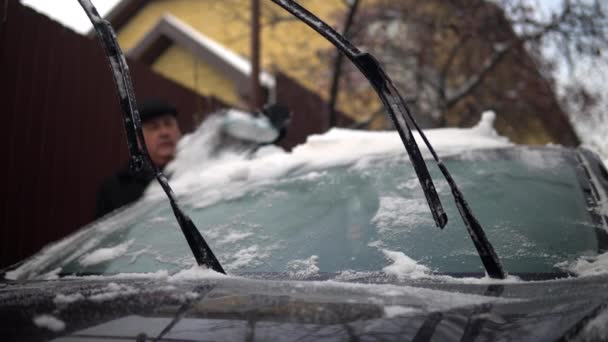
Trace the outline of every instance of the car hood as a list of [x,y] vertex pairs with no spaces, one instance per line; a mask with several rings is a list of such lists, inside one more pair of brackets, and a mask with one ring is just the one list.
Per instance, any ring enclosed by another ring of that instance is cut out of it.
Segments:
[[96,277],[24,282],[0,283],[0,338],[4,341],[50,340],[71,341],[79,339],[94,340],[151,340],[168,341],[231,340],[376,340],[472,340],[476,338],[483,340],[550,340],[574,337],[605,339],[608,335],[605,327],[608,320],[608,276],[602,276],[548,281],[482,284],[453,284],[424,282],[388,284],[373,284],[327,281],[286,281],[250,279],[215,275],[191,278],[148,278]]

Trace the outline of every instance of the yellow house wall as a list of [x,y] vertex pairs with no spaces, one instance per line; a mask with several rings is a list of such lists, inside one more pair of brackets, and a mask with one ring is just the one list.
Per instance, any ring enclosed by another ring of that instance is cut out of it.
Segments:
[[176,45],[172,45],[156,60],[152,67],[157,72],[201,94],[212,95],[223,101],[225,103],[233,105],[240,105],[240,99],[236,90],[236,85],[230,80],[225,77],[213,67],[197,58],[186,49]]
[[[123,49],[127,50],[134,46],[157,22],[163,14],[170,13],[207,36],[247,59],[250,53],[249,30],[250,8],[250,0],[152,0],[119,31],[118,38]],[[332,48],[331,44],[313,30],[270,1],[261,1],[262,25],[261,37],[262,45],[261,53],[263,69],[271,72],[276,68],[323,97],[327,99],[331,72],[331,64],[319,59],[318,52]],[[194,87],[190,73],[186,69],[193,64],[193,55],[188,57],[185,51],[178,51],[173,48],[161,57],[162,61],[155,62],[154,69],[162,74],[204,94],[214,89],[215,85],[202,82]],[[301,0],[301,4],[329,23],[336,21],[336,15],[344,10],[344,0]],[[379,102],[366,96],[347,98],[339,98],[338,107],[346,113],[361,113],[366,116],[379,106]],[[223,80],[219,89],[231,93],[220,96],[218,92],[213,93],[223,99],[232,98],[231,105],[238,96],[235,87],[223,84],[228,82]],[[213,73],[206,64],[197,70],[209,76],[205,80],[218,81],[222,76]],[[286,18],[272,25],[268,23],[278,18]]]

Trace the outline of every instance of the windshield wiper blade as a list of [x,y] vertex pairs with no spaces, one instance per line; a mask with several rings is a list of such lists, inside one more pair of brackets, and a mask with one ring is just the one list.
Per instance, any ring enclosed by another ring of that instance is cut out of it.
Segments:
[[320,19],[298,4],[290,0],[271,0],[308,25],[328,40],[353,62],[368,79],[382,101],[386,111],[394,123],[409,156],[411,160],[437,226],[443,228],[447,223],[447,217],[437,193],[433,182],[406,118],[404,111],[409,114],[409,110],[401,100],[397,90],[376,59],[370,54],[361,52],[344,37]]
[[499,259],[486,235],[450,174],[447,168],[438,157],[425,135],[418,125],[405,102],[391,80],[371,54],[362,52],[344,37],[316,16],[292,0],[271,0],[275,3],[305,23],[328,40],[356,66],[366,77],[372,85],[397,129],[414,167],[437,226],[443,228],[447,222],[447,216],[444,211],[425,163],[408,123],[408,119],[419,133],[428,148],[449,185],[460,215],[480,257],[488,275],[493,278],[505,279],[505,273]]
[[101,18],[96,9],[90,0],[77,0],[86,13],[94,28],[103,47],[111,69],[117,92],[119,96],[124,125],[130,157],[130,168],[136,172],[141,172],[146,168],[152,171],[169,199],[175,216],[193,254],[198,264],[207,266],[217,272],[226,274],[222,267],[212,251],[190,218],[181,210],[164,174],[155,166],[149,156],[143,135],[140,118],[137,108],[137,104],[127,63],[118,43],[113,28],[109,22]]

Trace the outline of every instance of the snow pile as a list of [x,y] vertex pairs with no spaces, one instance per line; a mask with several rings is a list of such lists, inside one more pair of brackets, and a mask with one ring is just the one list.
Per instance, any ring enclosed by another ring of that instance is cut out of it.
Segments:
[[33,318],[33,321],[35,325],[41,328],[45,328],[50,330],[54,332],[59,332],[65,329],[66,324],[62,321],[51,315],[43,314],[44,315],[39,315]]
[[114,259],[123,255],[127,252],[129,247],[133,242],[135,240],[130,240],[113,247],[105,248],[101,248],[94,251],[86,255],[79,261],[80,265],[85,266],[89,266],[105,262]]
[[[383,155],[406,155],[402,141],[396,131],[363,131],[335,128],[321,135],[311,135],[304,144],[295,147],[290,153],[277,149],[270,153],[257,153],[252,156],[247,152],[226,151],[215,156],[212,152],[217,141],[220,127],[222,123],[218,115],[209,118],[193,133],[185,137],[179,142],[177,158],[166,167],[167,174],[172,174],[171,185],[178,194],[196,193],[213,190],[214,200],[207,201],[206,206],[224,198],[230,189],[223,189],[228,186],[250,184],[273,180],[292,172],[302,175],[320,171],[330,167],[354,164],[364,158]],[[507,138],[499,136],[493,128],[495,117],[494,112],[484,112],[479,124],[470,129],[452,128],[435,129],[424,131],[427,137],[439,155],[450,155],[472,149],[495,148],[511,146]],[[155,182],[146,193],[147,197],[162,197],[162,190]],[[413,133],[425,158],[430,158],[430,154],[418,133]]]
[[393,251],[382,249],[382,251],[386,257],[390,259],[393,263],[390,265],[383,268],[383,270],[386,274],[393,275],[401,279],[411,279],[426,278],[430,276],[431,271],[428,267],[419,264],[415,261],[407,256],[403,252]]
[[227,276],[207,268],[196,265],[188,269],[183,270],[167,278],[167,282],[180,282],[196,280],[209,279],[219,279],[224,278]]
[[313,255],[306,259],[298,259],[292,260],[287,263],[287,267],[292,278],[304,278],[312,276],[318,274],[319,270],[318,263],[318,256]]
[[571,263],[566,262],[562,262],[555,265],[557,267],[581,277],[591,276],[595,275],[604,274],[608,273],[608,252],[595,256],[586,256],[580,257],[575,261]]

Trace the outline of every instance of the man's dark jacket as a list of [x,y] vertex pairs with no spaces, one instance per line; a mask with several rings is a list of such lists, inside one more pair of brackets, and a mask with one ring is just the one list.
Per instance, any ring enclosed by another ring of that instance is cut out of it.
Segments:
[[126,205],[136,201],[142,196],[146,188],[154,178],[152,171],[144,171],[137,174],[126,167],[104,181],[97,194],[97,198],[95,218],[99,218],[112,211]]

